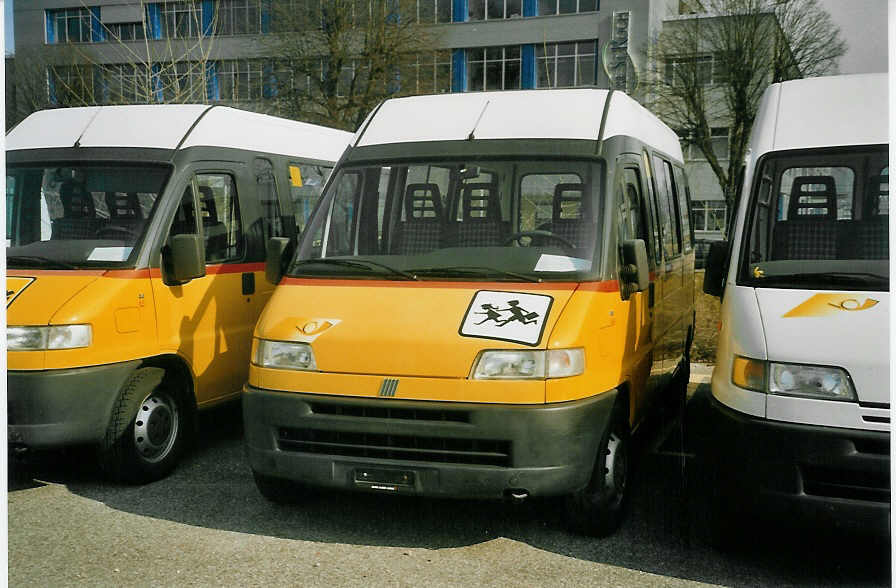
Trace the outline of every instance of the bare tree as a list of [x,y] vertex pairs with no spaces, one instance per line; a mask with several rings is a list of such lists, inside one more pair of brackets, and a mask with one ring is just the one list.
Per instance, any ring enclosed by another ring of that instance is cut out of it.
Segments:
[[[835,72],[839,58],[845,53],[846,45],[830,16],[815,0],[702,0],[694,6],[699,12],[665,21],[661,34],[652,41],[649,52],[652,65],[651,106],[668,124],[679,131],[684,141],[699,148],[718,179],[729,209],[733,208],[739,173],[743,163],[750,132],[763,91],[771,83]],[[714,147],[714,131],[718,128],[728,128],[727,153],[718,153]]]
[[[13,59],[12,72],[15,90],[12,108],[7,103],[7,125],[14,124],[32,112],[44,108],[109,104],[183,103],[205,103],[209,101],[208,91],[210,71],[216,39],[216,21],[202,23],[201,0],[186,0],[181,3],[182,11],[178,19],[162,19],[153,25],[147,21],[147,0],[140,0],[141,23],[126,31],[114,25],[103,24],[100,28],[105,39],[101,46],[88,43],[63,43],[20,48]],[[87,4],[82,1],[82,7],[87,9]]]
[[412,0],[329,0],[325,2],[298,0],[275,0],[275,20],[279,26],[270,40],[271,52],[280,55],[276,76],[279,82],[277,101],[280,115],[354,131],[380,101],[389,96],[431,92],[435,89],[432,81],[434,69],[440,67],[427,29],[416,21],[416,3]]

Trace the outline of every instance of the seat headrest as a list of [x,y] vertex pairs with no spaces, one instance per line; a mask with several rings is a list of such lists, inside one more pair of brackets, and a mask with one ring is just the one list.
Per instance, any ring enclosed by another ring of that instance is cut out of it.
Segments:
[[59,196],[62,203],[65,218],[75,218],[94,217],[95,209],[92,195],[84,191],[83,186],[70,182],[65,182],[60,185],[59,192]]
[[832,176],[819,176],[802,176],[794,179],[788,206],[788,220],[811,220],[830,219],[837,220],[837,199],[835,181]]
[[463,183],[462,192],[463,220],[487,219],[491,221],[501,221],[500,206],[497,196],[497,190],[495,184],[482,182],[480,183]]
[[[863,218],[871,218],[888,215],[889,179],[888,174],[869,177],[867,189],[865,193],[863,204]],[[883,210],[881,208],[882,200],[887,203]]]
[[586,196],[586,188],[584,184],[580,183],[561,183],[556,185],[554,189],[553,206],[553,220],[578,220],[590,217],[590,204],[589,200]]
[[414,220],[415,221],[425,220],[434,221],[441,221],[443,217],[442,212],[442,206],[440,190],[438,185],[434,183],[414,183],[406,185],[404,203],[408,221]]
[[219,222],[216,207],[216,203],[214,197],[214,193],[211,187],[205,186],[199,186],[200,198],[200,214],[204,224],[213,224]]
[[143,219],[142,210],[136,193],[105,192],[105,199],[111,219]]

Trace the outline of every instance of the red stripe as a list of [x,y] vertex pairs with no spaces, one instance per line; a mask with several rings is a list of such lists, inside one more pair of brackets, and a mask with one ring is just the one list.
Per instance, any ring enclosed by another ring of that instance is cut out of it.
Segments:
[[375,280],[328,279],[284,277],[279,285],[302,286],[350,287],[379,287],[424,288],[491,289],[500,290],[512,289],[516,291],[523,290],[545,291],[556,290],[574,290],[578,288],[594,291],[618,292],[618,282],[614,280],[581,283],[573,282],[544,282],[540,283],[518,282],[479,282]]
[[43,275],[48,275],[85,276],[102,276],[105,270],[95,270],[91,269],[87,270],[80,269],[74,270],[59,270],[37,269],[7,269],[7,276],[23,277],[27,277]]
[[[47,275],[88,276],[99,276],[120,279],[132,279],[161,278],[161,268],[142,268],[140,269],[118,269],[112,270],[92,269],[55,270],[7,269],[7,276],[24,277]],[[264,271],[265,264],[261,262],[254,263],[228,264],[219,264],[206,266],[206,275],[258,272]]]
[[222,264],[210,265],[206,267],[206,274],[209,275],[236,273],[247,273],[260,271],[264,271],[265,267],[265,262],[256,262],[254,263],[228,264]]

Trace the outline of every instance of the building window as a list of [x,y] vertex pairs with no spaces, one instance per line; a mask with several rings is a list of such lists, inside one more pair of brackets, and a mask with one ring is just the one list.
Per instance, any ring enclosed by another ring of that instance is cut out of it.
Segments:
[[156,91],[163,101],[176,103],[191,102],[205,102],[207,94],[207,84],[208,76],[204,62],[198,61],[189,62],[183,61],[174,63],[170,62],[158,64],[157,86]]
[[572,87],[592,85],[595,83],[595,68],[596,40],[572,42],[540,44],[535,46],[537,70],[537,87]]
[[664,69],[664,84],[671,86],[703,86],[727,83],[727,72],[720,61],[715,59],[712,55],[699,55],[701,56],[673,58],[666,61]]
[[468,83],[467,87],[468,91],[517,89],[521,87],[521,63],[519,46],[510,46],[506,47],[495,47],[467,49],[468,65]]
[[411,63],[411,79],[402,84],[402,89],[405,93],[422,94],[436,94],[450,92],[451,84],[451,51],[438,51],[431,54],[416,55],[415,62]]
[[538,0],[538,15],[543,16],[561,14],[569,14],[583,12],[591,12],[599,9],[599,0]]
[[522,0],[468,0],[468,21],[504,19],[522,16]]
[[724,232],[726,225],[726,215],[727,211],[725,202],[720,200],[716,201],[696,200],[692,202],[693,219],[695,231],[707,231]]
[[161,38],[184,38],[199,37],[202,27],[201,2],[188,0],[176,2],[167,2],[159,4],[161,20]]
[[107,95],[107,101],[111,103],[142,103],[149,102],[152,97],[150,78],[148,70],[144,65],[124,64],[114,64],[104,66],[105,84]]
[[218,0],[216,12],[216,32],[220,35],[258,34],[264,32],[262,23],[265,0]]
[[260,101],[264,96],[264,66],[262,60],[228,60],[217,62],[216,67],[217,77],[220,94],[220,100],[231,102]]
[[417,17],[419,22],[424,24],[439,23],[447,23],[452,22],[453,11],[452,13],[453,0],[417,0]]
[[82,43],[91,42],[91,12],[89,8],[82,7],[46,11],[47,25],[47,44]]
[[50,84],[50,102],[60,106],[82,106],[96,104],[97,88],[98,77],[93,66],[81,64],[72,66],[58,66],[49,68],[48,73]]
[[137,41],[145,39],[145,32],[143,23],[133,22],[135,23],[123,23],[105,24],[103,25],[107,32],[106,39],[112,41]]
[[[729,154],[729,129],[726,127],[714,127],[710,129],[712,149],[717,159],[727,161]],[[677,132],[681,140],[683,147],[683,155],[686,160],[691,161],[704,161],[707,159],[701,148],[693,143],[693,138],[687,131],[681,130]]]

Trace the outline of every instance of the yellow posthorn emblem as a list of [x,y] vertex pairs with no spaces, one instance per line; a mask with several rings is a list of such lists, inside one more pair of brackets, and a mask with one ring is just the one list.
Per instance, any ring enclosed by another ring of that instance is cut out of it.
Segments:
[[851,312],[867,310],[877,305],[879,301],[866,297],[862,299],[860,295],[850,294],[816,294],[784,314],[782,318],[803,317],[817,317],[833,315],[844,311]]
[[15,298],[28,286],[36,279],[32,277],[7,277],[7,286],[6,290],[7,300],[7,306],[8,308]]
[[753,269],[752,273],[754,278],[761,278],[765,276],[764,271],[757,266],[756,265]]

